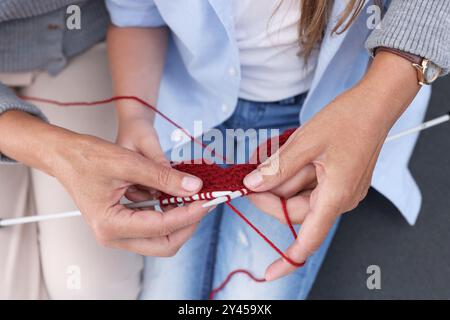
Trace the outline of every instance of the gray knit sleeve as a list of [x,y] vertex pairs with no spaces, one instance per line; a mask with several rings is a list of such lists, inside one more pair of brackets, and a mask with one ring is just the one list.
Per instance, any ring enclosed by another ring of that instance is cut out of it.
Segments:
[[[35,106],[18,98],[11,89],[5,86],[0,83],[0,115],[5,112],[11,110],[18,110],[26,112],[38,117],[43,120],[47,122],[45,115]],[[14,161],[1,154],[1,149],[0,151],[0,163],[14,162]]]
[[380,29],[375,29],[369,37],[366,43],[366,47],[371,51],[380,46],[393,48],[421,56],[430,60],[444,69],[447,74],[450,70],[450,0],[392,0],[390,5],[382,21]]

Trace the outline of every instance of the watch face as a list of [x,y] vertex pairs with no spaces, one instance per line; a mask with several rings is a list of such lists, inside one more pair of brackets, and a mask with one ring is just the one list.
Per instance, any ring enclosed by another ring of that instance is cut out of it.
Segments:
[[424,69],[424,76],[425,80],[427,83],[431,83],[435,81],[441,75],[442,71],[442,69],[435,64],[430,61],[429,60]]

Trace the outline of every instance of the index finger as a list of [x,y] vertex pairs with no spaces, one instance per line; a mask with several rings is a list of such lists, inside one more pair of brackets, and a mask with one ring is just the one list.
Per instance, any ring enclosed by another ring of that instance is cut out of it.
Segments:
[[[313,198],[315,197],[314,193],[317,193],[317,198],[307,215],[301,227],[297,238],[293,244],[287,249],[286,254],[290,259],[299,263],[305,262],[321,245],[326,238],[329,232],[333,226],[337,217],[340,212],[334,196],[330,195],[327,187],[320,190],[315,190],[311,196]],[[266,280],[270,281],[275,280],[288,274],[298,268],[282,258],[276,261],[267,268],[266,273]]]
[[244,185],[249,189],[256,192],[264,192],[276,188],[291,178],[302,169],[312,162],[318,153],[318,149],[303,141],[300,143],[298,135],[294,135],[289,138],[287,142],[283,145],[272,155],[244,178]]

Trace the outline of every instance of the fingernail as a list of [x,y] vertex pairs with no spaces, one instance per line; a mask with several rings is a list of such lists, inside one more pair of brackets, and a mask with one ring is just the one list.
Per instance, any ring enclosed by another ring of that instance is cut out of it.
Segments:
[[286,266],[285,263],[286,263],[283,259],[279,259],[273,263],[266,269],[265,276],[266,281],[273,281],[278,279],[287,274]]
[[264,277],[267,282],[269,282],[273,280],[273,277],[272,277],[270,272],[266,272],[265,275],[265,277]]
[[260,186],[263,182],[263,178],[262,175],[259,170],[255,170],[244,178],[244,185],[250,188],[256,188]]
[[209,208],[208,213],[212,212],[215,208],[216,209],[217,206],[212,206],[214,207]]
[[195,177],[189,176],[185,176],[182,180],[182,186],[186,191],[193,192],[198,190],[201,188],[202,182],[201,180]]
[[271,267],[270,267],[266,270],[264,279],[269,282],[275,280],[277,278],[273,271]]

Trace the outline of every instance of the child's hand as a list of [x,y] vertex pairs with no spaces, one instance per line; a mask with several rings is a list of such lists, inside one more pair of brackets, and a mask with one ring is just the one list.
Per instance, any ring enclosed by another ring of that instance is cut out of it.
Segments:
[[[133,151],[137,152],[159,164],[170,167],[170,163],[162,151],[156,131],[153,127],[153,120],[142,113],[141,115],[126,119],[122,118],[119,119],[119,130],[117,138],[117,144]],[[143,186],[136,185],[128,188],[128,189],[125,195],[129,200],[136,202],[144,201],[157,198],[160,194],[158,190],[151,189]],[[168,183],[163,181],[162,183]]]

